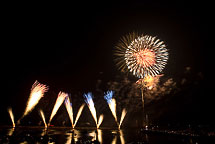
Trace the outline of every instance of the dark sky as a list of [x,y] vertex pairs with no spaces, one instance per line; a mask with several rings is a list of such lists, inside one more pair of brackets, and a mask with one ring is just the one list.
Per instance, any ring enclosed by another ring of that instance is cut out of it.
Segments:
[[[202,72],[204,76],[204,91],[207,91],[204,97],[210,100],[204,102],[210,104],[212,99],[208,94],[208,90],[213,89],[209,82],[208,76],[212,73],[207,69],[211,69],[211,62],[210,57],[212,54],[213,41],[210,42],[211,35],[211,21],[212,21],[210,4],[197,2],[191,4],[184,2],[172,3],[164,2],[160,3],[145,1],[130,2],[124,3],[86,3],[74,4],[62,10],[56,7],[37,6],[21,7],[8,5],[2,14],[1,23],[2,23],[1,30],[1,58],[3,94],[1,94],[1,112],[6,110],[7,106],[21,105],[25,105],[30,91],[31,85],[37,80],[42,83],[49,85],[50,90],[57,92],[61,90],[69,92],[82,92],[91,91],[95,88],[98,78],[105,82],[115,79],[115,75],[124,75],[117,70],[113,60],[113,51],[116,44],[121,37],[133,31],[150,35],[156,36],[165,42],[170,54],[168,63],[163,74],[174,77],[184,71],[185,67],[189,66],[193,69],[195,73]],[[23,107],[18,110],[23,111]]]

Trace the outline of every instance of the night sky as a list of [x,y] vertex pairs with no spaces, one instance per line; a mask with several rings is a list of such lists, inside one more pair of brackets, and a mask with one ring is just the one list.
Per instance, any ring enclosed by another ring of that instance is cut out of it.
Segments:
[[[116,80],[116,77],[122,77],[126,75],[120,72],[115,65],[113,58],[114,47],[122,36],[132,32],[136,32],[156,36],[165,42],[169,51],[169,60],[167,65],[163,72],[165,77],[176,79],[183,76],[186,67],[191,67],[191,75],[201,75],[201,79],[196,86],[192,81],[186,88],[178,93],[175,98],[171,98],[173,104],[166,108],[170,110],[163,117],[168,120],[169,116],[176,113],[181,114],[184,120],[188,116],[194,114],[196,118],[188,117],[193,120],[197,118],[200,123],[212,124],[215,119],[213,117],[214,111],[213,84],[212,72],[213,66],[212,62],[213,44],[211,28],[212,15],[209,3],[187,3],[183,2],[175,3],[161,2],[163,3],[132,1],[129,3],[105,3],[98,4],[94,3],[74,4],[62,10],[55,7],[38,6],[20,7],[8,5],[2,14],[1,25],[1,70],[2,74],[1,83],[2,84],[0,106],[3,117],[1,124],[7,123],[9,120],[6,107],[11,106],[15,109],[18,118],[24,110],[31,87],[35,80],[48,85],[51,93],[57,94],[60,90],[73,94],[82,93],[95,90],[98,80],[102,81],[102,89],[107,90],[107,82]],[[58,95],[53,95],[54,101]],[[183,96],[181,102],[179,97]],[[81,95],[79,99],[84,99]]]

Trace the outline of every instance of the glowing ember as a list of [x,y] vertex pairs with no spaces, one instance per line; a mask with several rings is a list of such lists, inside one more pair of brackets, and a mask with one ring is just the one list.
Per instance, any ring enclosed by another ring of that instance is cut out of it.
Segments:
[[40,108],[40,111],[39,111],[42,119],[44,123],[45,127],[46,128],[47,128],[46,119],[45,121],[45,116],[42,110]]
[[8,136],[12,136],[14,132],[15,128],[14,126],[13,128],[9,129],[7,134]]
[[73,114],[72,103],[70,103],[70,100],[68,95],[65,99],[65,104],[67,111],[69,115],[70,120],[73,128],[74,128],[73,123]]
[[14,128],[15,126],[14,117],[11,106],[9,109],[8,107],[8,112],[10,116],[13,126]]
[[63,102],[64,100],[68,95],[68,94],[63,92],[59,92],[58,97],[55,104],[53,109],[49,120],[49,125],[51,121],[54,116],[57,112],[59,108]]
[[96,110],[94,106],[94,103],[92,99],[92,93],[88,92],[90,93],[84,94],[85,99],[85,103],[86,102],[91,113],[96,123],[97,126],[97,121]]

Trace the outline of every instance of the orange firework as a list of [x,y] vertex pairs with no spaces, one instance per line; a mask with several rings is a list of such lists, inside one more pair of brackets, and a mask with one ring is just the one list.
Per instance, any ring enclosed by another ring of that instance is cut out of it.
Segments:
[[163,75],[158,75],[154,77],[151,76],[147,76],[138,80],[137,82],[136,80],[136,84],[140,85],[141,91],[142,100],[143,106],[144,108],[144,100],[143,89],[146,88],[150,90],[155,87],[156,87],[156,86],[159,81],[159,78]]
[[148,76],[145,77],[136,81],[137,84],[141,85],[141,87],[146,87],[146,88],[151,90],[152,88],[156,87],[157,83],[158,83],[160,78],[162,75],[157,75],[156,77]]
[[147,67],[151,66],[155,64],[155,53],[147,49],[143,49],[145,50],[140,50],[139,52],[132,54],[135,56],[137,63],[137,64],[142,65],[145,67]]

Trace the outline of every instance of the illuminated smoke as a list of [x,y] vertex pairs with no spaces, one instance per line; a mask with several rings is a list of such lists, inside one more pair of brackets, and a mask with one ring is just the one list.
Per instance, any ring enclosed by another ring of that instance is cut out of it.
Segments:
[[138,80],[136,83],[140,85],[145,88],[146,88],[150,90],[155,87],[156,87],[158,83],[160,78],[162,75],[158,75],[154,77],[150,76],[147,76],[143,78]]

